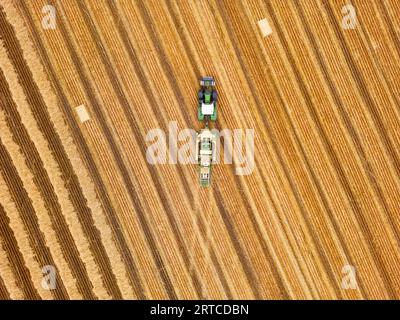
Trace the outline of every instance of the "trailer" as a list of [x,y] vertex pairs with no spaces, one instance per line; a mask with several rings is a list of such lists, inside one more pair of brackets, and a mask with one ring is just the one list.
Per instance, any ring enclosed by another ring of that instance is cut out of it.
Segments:
[[201,187],[206,187],[210,186],[211,182],[211,178],[212,164],[215,163],[216,157],[216,135],[207,127],[199,132],[196,137],[196,153],[197,159],[199,166],[199,179]]

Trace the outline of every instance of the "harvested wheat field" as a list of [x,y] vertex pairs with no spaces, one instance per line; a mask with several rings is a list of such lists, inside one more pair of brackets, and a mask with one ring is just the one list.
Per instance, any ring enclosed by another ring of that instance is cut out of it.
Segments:
[[[250,0],[242,1],[220,0],[59,0],[0,0],[0,299],[400,299],[400,2],[393,0],[320,0],[316,1]],[[170,127],[199,129],[204,126],[197,118],[197,93],[200,76],[213,75],[219,95],[217,121],[209,126],[218,129],[254,129],[254,167],[245,175],[237,174],[244,164],[234,157],[232,163],[214,164],[210,188],[199,187],[198,165],[181,163],[151,164],[147,159],[149,130],[163,131],[168,152],[177,139]]]

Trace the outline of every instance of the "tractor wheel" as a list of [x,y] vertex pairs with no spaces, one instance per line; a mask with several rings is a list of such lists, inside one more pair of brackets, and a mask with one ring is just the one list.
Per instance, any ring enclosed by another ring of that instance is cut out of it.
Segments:
[[198,119],[199,121],[203,121],[204,120],[204,116],[201,111],[201,106],[199,106],[198,109]]
[[217,105],[214,101],[214,111],[210,118],[211,118],[212,121],[216,121],[217,117]]
[[218,97],[217,91],[213,91],[213,101],[217,101]]

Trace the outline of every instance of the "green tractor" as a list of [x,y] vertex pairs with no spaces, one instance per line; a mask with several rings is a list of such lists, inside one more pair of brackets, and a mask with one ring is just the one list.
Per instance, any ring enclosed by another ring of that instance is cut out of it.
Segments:
[[215,89],[215,82],[213,77],[203,77],[200,81],[200,85],[201,87],[198,93],[198,121],[204,121],[209,122],[207,120],[216,121],[217,117],[217,96],[218,98],[217,92]]

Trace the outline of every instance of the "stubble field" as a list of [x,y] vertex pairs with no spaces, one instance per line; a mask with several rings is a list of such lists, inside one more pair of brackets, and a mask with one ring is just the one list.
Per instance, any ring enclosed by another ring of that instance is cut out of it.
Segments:
[[[316,1],[148,0],[94,1],[0,0],[0,299],[395,299],[400,299],[400,2],[393,0],[352,0],[358,22],[354,30],[342,26],[344,0]],[[219,98],[217,129],[254,129],[254,169],[250,175],[236,175],[236,163],[214,165],[212,187],[201,189],[196,165],[172,164],[150,165],[146,158],[146,134],[155,127],[168,133],[169,122],[176,121],[179,128],[201,129],[197,116],[198,78],[204,75],[215,76]],[[55,29],[43,28],[46,4],[55,7]],[[47,290],[43,283],[45,266],[55,274],[55,290]],[[266,17],[273,32],[264,38],[256,22]],[[84,104],[90,119],[81,123],[76,107]]]

